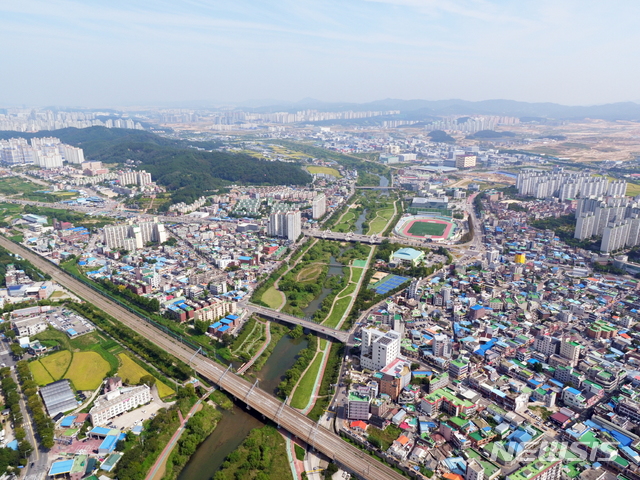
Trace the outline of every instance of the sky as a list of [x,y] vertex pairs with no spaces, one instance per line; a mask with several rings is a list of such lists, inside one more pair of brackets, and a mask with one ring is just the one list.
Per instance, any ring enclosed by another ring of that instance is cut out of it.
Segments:
[[297,101],[307,97],[332,102],[365,102],[387,98],[435,100],[457,98],[468,100],[504,99],[582,105],[639,100],[640,1],[632,0],[537,0],[533,1],[463,0],[187,0],[0,0],[0,105],[111,107],[131,105],[164,105],[191,102],[231,103],[249,100]]

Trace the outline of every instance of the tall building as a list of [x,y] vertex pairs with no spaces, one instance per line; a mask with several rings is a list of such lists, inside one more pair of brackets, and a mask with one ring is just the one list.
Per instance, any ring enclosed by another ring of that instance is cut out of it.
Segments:
[[362,341],[360,361],[362,367],[371,370],[380,370],[387,366],[393,360],[399,356],[400,352],[401,335],[393,330],[386,332],[373,327],[362,329]]
[[572,341],[564,340],[560,343],[560,349],[559,354],[564,358],[570,360],[572,366],[577,366],[578,362],[582,345]]
[[326,197],[324,193],[320,193],[320,194],[314,197],[312,201],[312,215],[313,219],[318,219],[322,217],[326,212]]
[[603,232],[601,247],[600,248],[601,252],[607,253],[618,250],[626,246],[629,237],[630,223],[631,222],[623,220],[621,221],[616,221],[609,224],[605,228]]
[[272,236],[286,238],[292,241],[296,241],[299,237],[301,233],[301,215],[299,211],[291,211],[285,213],[281,212],[277,213],[272,213],[269,218],[267,226],[267,235]]
[[534,349],[540,352],[546,356],[549,356],[557,353],[558,345],[558,340],[550,335],[541,335],[535,338],[534,345]]
[[495,263],[498,261],[499,257],[499,251],[495,249],[492,249],[486,252],[487,263],[491,264]]
[[457,168],[471,168],[476,166],[477,156],[474,154],[463,154],[461,155],[456,155],[456,159],[455,164]]
[[450,358],[452,353],[452,349],[451,342],[448,336],[443,334],[438,334],[433,337],[433,356],[441,358]]
[[167,239],[167,234],[163,224],[155,221],[143,222],[135,225],[131,224],[105,226],[103,230],[103,242],[107,248],[113,249],[122,248],[132,251],[143,248],[147,242],[164,243]]
[[465,475],[465,480],[484,480],[484,468],[477,460],[473,459],[469,459],[467,462],[467,467]]

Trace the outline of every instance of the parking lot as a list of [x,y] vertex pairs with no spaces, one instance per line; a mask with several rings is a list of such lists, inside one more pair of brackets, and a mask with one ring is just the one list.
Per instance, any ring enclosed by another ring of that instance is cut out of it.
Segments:
[[52,326],[57,329],[66,333],[71,337],[79,336],[92,331],[96,328],[86,319],[66,309],[55,309],[48,312],[47,319]]

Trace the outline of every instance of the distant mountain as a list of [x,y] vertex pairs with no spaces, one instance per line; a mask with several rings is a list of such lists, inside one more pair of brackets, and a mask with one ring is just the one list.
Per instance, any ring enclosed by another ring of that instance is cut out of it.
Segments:
[[19,137],[27,138],[49,136],[58,137],[65,143],[84,148],[86,159],[112,163],[122,163],[129,159],[141,162],[143,168],[151,173],[155,181],[173,191],[172,200],[189,202],[209,191],[232,184],[281,185],[302,185],[310,182],[313,178],[297,165],[290,163],[263,161],[247,155],[215,151],[209,152],[189,147],[193,146],[208,149],[216,148],[216,142],[191,142],[168,139],[145,131],[121,129],[109,129],[102,127],[91,127],[84,129],[71,128],[33,133],[7,132],[0,132],[0,139]]
[[518,117],[538,117],[547,119],[568,120],[577,120],[587,118],[610,120],[625,120],[640,121],[640,104],[632,102],[623,102],[591,106],[569,106],[552,103],[532,103],[509,100],[487,100],[475,102],[457,99],[431,101],[427,100],[411,100],[387,99],[364,103],[352,103],[326,102],[307,98],[298,102],[289,103],[285,102],[253,109],[258,112],[293,111],[305,109],[313,109],[321,111],[377,111],[400,110],[401,114],[408,115],[415,119],[446,116],[451,115],[494,115]]

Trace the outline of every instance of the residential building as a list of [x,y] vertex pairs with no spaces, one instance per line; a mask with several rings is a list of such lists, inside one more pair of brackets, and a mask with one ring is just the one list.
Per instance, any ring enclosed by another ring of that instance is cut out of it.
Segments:
[[313,198],[312,203],[312,215],[313,219],[318,219],[324,216],[326,212],[326,197],[324,193],[320,193]]
[[371,327],[362,330],[362,341],[360,361],[363,368],[374,370],[381,370],[399,356],[400,352],[401,335],[393,330],[386,332],[380,330],[376,328]]

